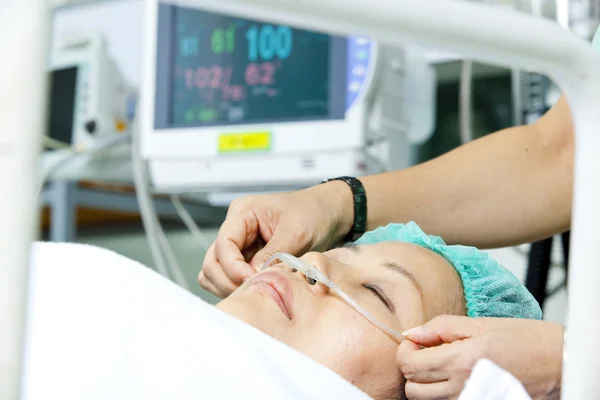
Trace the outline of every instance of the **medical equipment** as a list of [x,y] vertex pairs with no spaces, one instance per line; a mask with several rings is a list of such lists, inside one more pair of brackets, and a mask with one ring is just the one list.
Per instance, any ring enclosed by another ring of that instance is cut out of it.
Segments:
[[104,40],[101,35],[93,32],[76,34],[64,38],[51,57],[51,79],[49,125],[48,137],[51,145],[63,144],[80,150],[93,147],[95,142],[122,134],[129,130],[130,119],[127,115],[134,106],[137,99],[137,91],[125,81],[115,63],[109,55]]
[[[216,13],[153,1],[147,2],[144,90],[146,94],[142,99],[141,133],[142,157],[148,161],[153,186],[158,191],[178,192],[193,191],[259,191],[263,188],[296,188],[314,184],[329,176],[348,175],[359,176],[388,169],[398,169],[410,166],[409,143],[424,140],[433,132],[435,84],[434,71],[420,51],[381,46],[363,36],[344,37],[293,28],[285,24],[270,24],[260,20],[235,18]],[[383,141],[390,141],[382,161],[369,153],[370,147]]]
[[399,342],[401,342],[406,339],[402,334],[391,328],[372,315],[369,311],[360,306],[353,300],[337,285],[333,282],[318,269],[298,258],[286,253],[276,253],[265,262],[262,270],[271,267],[278,260],[286,265],[303,273],[306,277],[327,286],[331,291],[343,299],[349,305],[374,325],[391,336]]
[[78,157],[92,157],[110,149],[126,143],[130,143],[131,139],[130,135],[121,135],[119,136],[111,137],[106,140],[97,140],[95,146],[84,151],[71,151],[67,152],[60,158],[49,168],[45,171],[41,178],[36,193],[39,198],[45,184],[58,172]]

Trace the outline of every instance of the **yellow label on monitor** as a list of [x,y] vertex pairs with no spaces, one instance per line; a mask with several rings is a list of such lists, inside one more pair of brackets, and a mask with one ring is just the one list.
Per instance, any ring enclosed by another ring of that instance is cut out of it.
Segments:
[[219,152],[223,153],[240,152],[263,151],[269,150],[271,147],[271,136],[270,132],[253,132],[251,133],[223,134],[219,137]]

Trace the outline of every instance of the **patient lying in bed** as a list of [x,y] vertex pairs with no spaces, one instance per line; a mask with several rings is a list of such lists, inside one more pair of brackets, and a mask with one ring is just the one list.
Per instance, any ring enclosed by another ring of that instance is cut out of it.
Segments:
[[[470,289],[473,281],[498,274],[500,285],[509,273],[476,249],[442,245],[441,241],[423,234],[415,224],[406,226],[394,225],[367,234],[358,244],[342,247],[323,253],[310,253],[300,258],[316,266],[355,301],[384,323],[399,332],[421,325],[437,315],[464,315],[477,313],[480,309],[467,310],[463,278]],[[327,286],[312,282],[300,273],[281,266],[268,267],[247,281],[229,297],[218,304],[217,308],[244,321],[328,367],[375,399],[391,399],[402,398],[403,379],[396,362],[397,342],[362,316],[337,296],[329,293]],[[537,317],[540,308],[513,276],[508,285],[521,289],[522,297],[516,296],[510,301],[521,304],[508,304],[526,312],[502,315],[512,317]],[[461,251],[474,256],[471,260],[473,265],[452,265],[448,259],[460,264]],[[465,267],[473,267],[479,271],[464,271]]]
[[[398,343],[376,327],[336,296],[328,295],[327,287],[321,284],[310,285],[303,275],[272,266],[249,280],[216,307],[246,322],[327,366],[374,398],[397,398],[403,381],[395,360]],[[420,325],[438,314],[467,315],[461,281],[454,269],[444,258],[417,245],[397,242],[340,248],[322,254],[318,253],[308,254],[301,259],[318,263],[324,273],[358,303],[377,313],[383,323],[407,329]]]
[[[215,398],[282,399],[366,398],[365,393],[375,399],[402,398],[403,379],[395,363],[397,343],[320,284],[311,285],[300,273],[273,266],[256,275],[215,308],[136,262],[104,249],[72,244],[39,244],[32,245],[31,274],[23,400],[57,398],[67,400],[142,399],[146,400]],[[445,245],[441,239],[425,235],[413,224],[391,226],[368,233],[352,246],[306,255],[302,259],[316,262],[323,272],[356,302],[397,332],[419,325],[440,314],[479,316],[537,318],[541,316],[539,306],[513,275],[476,249]]]

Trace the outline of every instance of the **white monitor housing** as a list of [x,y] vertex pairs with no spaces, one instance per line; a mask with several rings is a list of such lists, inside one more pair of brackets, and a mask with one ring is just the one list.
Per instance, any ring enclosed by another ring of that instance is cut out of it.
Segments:
[[60,43],[51,57],[50,63],[51,77],[49,120],[49,136],[53,139],[71,145],[80,150],[92,147],[97,140],[121,134],[128,130],[128,111],[133,112],[137,95],[136,91],[125,80],[114,61],[110,56],[103,37],[96,32],[84,32],[57,39]]
[[[200,3],[198,8],[181,7],[153,0],[146,2],[144,74],[142,88],[141,141],[143,157],[149,161],[152,183],[157,191],[189,192],[255,191],[308,186],[328,177],[346,175],[359,176],[410,165],[409,142],[423,140],[433,132],[435,80],[434,71],[421,52],[381,46],[362,36],[345,37],[292,28],[287,25],[227,16],[202,9],[203,5],[219,1],[213,0]],[[418,79],[422,83],[419,91],[405,83]],[[384,141],[387,146],[377,148]]]

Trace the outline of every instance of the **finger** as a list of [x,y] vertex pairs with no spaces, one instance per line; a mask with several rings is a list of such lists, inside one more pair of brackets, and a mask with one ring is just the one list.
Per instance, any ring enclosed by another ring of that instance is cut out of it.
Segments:
[[216,259],[223,268],[228,278],[235,284],[241,284],[243,280],[252,275],[255,271],[245,260],[242,251],[249,247],[254,242],[258,235],[258,223],[253,215],[235,214],[227,218],[220,229],[215,244],[215,255]]
[[235,284],[228,278],[220,265],[218,263],[205,267],[207,268],[201,271],[201,277],[206,280],[199,283],[208,290],[220,298],[224,298],[236,290],[239,285]]
[[249,263],[259,251],[265,247],[266,243],[260,234],[257,239],[246,249],[242,251],[243,256],[245,261]]
[[207,250],[197,279],[199,284],[206,290],[210,290],[206,286],[208,280],[205,275],[204,271],[208,270],[213,265],[217,263],[214,253],[215,242],[213,242]]
[[220,290],[209,281],[204,278],[203,278],[202,274],[201,274],[198,279],[201,287],[205,290],[211,293],[217,297],[221,299],[228,297],[221,293]]
[[445,345],[436,347],[421,349],[414,343],[407,339],[401,343],[398,349],[397,356],[397,363],[403,375],[408,380],[419,383],[431,383],[444,381],[449,379],[456,374],[453,369],[456,364],[455,360],[459,359],[460,355],[460,347],[455,344]]
[[213,242],[208,248],[205,253],[200,272],[208,266],[217,263],[216,257],[214,252],[215,246],[215,242]]
[[465,384],[458,381],[444,381],[432,383],[416,383],[408,380],[404,388],[406,397],[409,400],[420,400],[443,399],[457,398]]
[[[200,272],[198,277],[198,281],[201,287],[221,298],[225,298],[235,289],[235,285],[222,273],[222,268],[220,264],[216,259],[214,252],[215,244],[213,243],[208,249]],[[222,274],[218,274],[220,270]]]
[[463,340],[471,337],[479,330],[475,319],[461,316],[449,316],[445,315],[436,317],[421,327],[409,330],[405,334],[410,340],[422,346],[427,347],[439,346],[444,343],[451,343],[459,340]]
[[258,251],[251,261],[251,265],[256,269],[259,270],[266,261],[274,254],[280,252],[285,252],[297,256],[304,254],[310,247],[309,241],[305,235],[298,234],[297,229],[298,224],[290,224],[289,228],[282,223],[269,241],[266,243],[265,247]]

